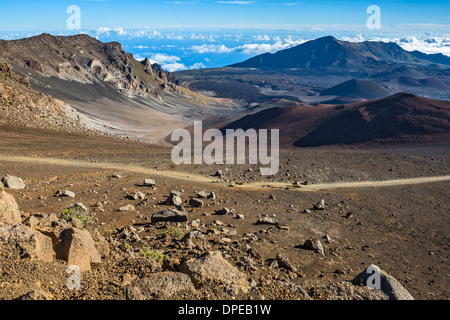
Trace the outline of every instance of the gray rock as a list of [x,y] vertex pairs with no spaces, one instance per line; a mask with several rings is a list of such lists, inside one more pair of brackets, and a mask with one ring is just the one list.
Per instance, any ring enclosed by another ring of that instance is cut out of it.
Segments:
[[179,211],[175,209],[168,209],[170,210],[165,210],[155,213],[151,216],[151,222],[154,223],[161,221],[180,222],[185,222],[189,219],[186,212]]
[[67,190],[64,190],[61,195],[66,197],[75,198],[75,193],[71,191]]
[[132,196],[133,199],[136,200],[144,200],[145,198],[145,194],[139,191],[135,193]]
[[305,241],[304,246],[310,249],[320,253],[323,255],[325,255],[323,246],[319,239],[315,238],[313,238]]
[[189,201],[189,204],[194,207],[197,207],[202,208],[203,206],[203,201],[199,199],[195,198],[191,198]]
[[20,190],[20,189],[24,189],[26,186],[22,179],[18,177],[8,175],[2,179],[3,185],[4,183],[5,188]]
[[325,200],[323,199],[315,205],[313,206],[314,210],[325,210]]
[[188,260],[183,263],[180,268],[180,271],[187,274],[191,279],[195,286],[198,287],[209,281],[219,281],[230,286],[234,286],[245,293],[248,291],[249,285],[246,275],[231,265],[228,261],[224,259],[219,251],[215,251],[213,252],[208,252],[199,257]]
[[139,300],[170,299],[172,295],[182,291],[188,292],[196,290],[189,276],[183,273],[175,272],[159,272],[148,276],[127,287],[127,300]]
[[[352,282],[355,285],[363,286],[367,286],[369,278],[373,279],[372,275],[376,276],[375,273],[378,273],[379,279],[380,290],[388,296],[390,300],[414,300],[414,298],[396,279],[385,272],[375,265],[371,265],[353,279]],[[369,285],[373,286],[375,284],[373,282]]]
[[133,205],[129,204],[120,208],[119,209],[120,212],[129,211],[135,211],[135,207]]
[[278,225],[279,224],[278,220],[274,219],[275,218],[265,217],[261,217],[263,218],[259,218],[256,223],[259,224]]
[[197,192],[197,196],[198,198],[215,199],[216,197],[214,193],[215,192],[210,192],[206,190],[201,190],[203,191]]
[[171,192],[168,198],[166,199],[165,204],[169,205],[178,206],[182,206],[182,197],[181,199],[182,194],[181,192],[171,191]]
[[277,258],[278,265],[283,268],[289,271],[296,272],[297,270],[297,268],[292,265],[289,260],[288,257],[281,253],[278,253]]
[[145,186],[152,187],[156,186],[156,183],[154,179],[145,179],[143,185]]

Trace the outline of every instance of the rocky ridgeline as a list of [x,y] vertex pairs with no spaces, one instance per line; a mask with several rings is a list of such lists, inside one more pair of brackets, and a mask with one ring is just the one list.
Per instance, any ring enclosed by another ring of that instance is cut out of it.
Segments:
[[61,101],[54,98],[35,91],[30,86],[29,81],[13,72],[8,64],[0,62],[0,123],[3,124],[24,126],[28,127],[71,132],[86,133],[95,133],[87,128],[83,122],[75,116],[73,111],[70,106]]
[[[167,209],[153,213],[146,223],[140,223],[118,227],[112,230],[102,229],[98,223],[95,212],[98,206],[92,210],[80,203],[75,203],[60,214],[50,213],[36,213],[32,214],[21,212],[13,196],[5,191],[0,184],[0,293],[0,298],[29,300],[48,299],[286,299],[412,299],[411,295],[393,278],[375,266],[381,275],[381,290],[367,289],[368,275],[365,270],[352,280],[304,289],[293,282],[304,276],[300,266],[293,264],[284,252],[274,252],[272,259],[264,259],[256,249],[259,240],[259,232],[239,235],[232,223],[227,224],[219,220],[221,216],[230,215],[236,219],[245,219],[232,209],[224,208],[213,213],[219,218],[210,223],[190,219],[183,205],[193,208],[203,207],[203,201],[215,201],[217,194],[204,190],[183,202],[183,192],[173,191],[161,205],[166,205]],[[78,266],[82,273],[81,289],[68,290],[67,283],[69,266]],[[254,224],[269,224],[268,228],[260,231],[266,233],[289,232],[289,228],[281,225],[274,219],[264,216]],[[2,181],[7,190],[20,190],[27,187],[19,177],[7,176]],[[308,239],[303,246],[307,249],[315,250],[318,257],[326,255],[319,239]],[[129,197],[144,201],[147,193],[137,192]],[[143,186],[155,188],[155,180],[147,179]],[[325,201],[320,201],[314,210],[325,210]],[[61,192],[54,196],[70,197],[69,193]]]
[[130,53],[125,52],[120,43],[114,42],[104,43],[85,34],[67,37],[61,36],[53,36],[49,34],[41,34],[41,35],[24,39],[9,41],[0,40],[0,61],[12,63],[22,68],[30,69],[46,77],[56,77],[63,80],[74,81],[84,84],[107,83],[111,85],[120,92],[128,96],[138,96],[160,98],[165,93],[173,93],[195,97],[201,99],[205,98],[181,86],[174,73],[164,71],[159,64],[153,63],[147,58],[141,62],[134,59]]

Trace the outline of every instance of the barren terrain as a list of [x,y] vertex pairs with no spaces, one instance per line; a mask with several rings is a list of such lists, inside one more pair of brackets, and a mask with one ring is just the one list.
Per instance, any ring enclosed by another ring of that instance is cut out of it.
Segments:
[[[172,259],[174,271],[179,263],[202,253],[199,249],[182,249],[167,237],[167,226],[149,223],[150,215],[171,207],[163,203],[173,190],[183,192],[183,201],[196,196],[196,192],[204,189],[216,193],[217,199],[204,199],[204,208],[196,208],[183,203],[188,215],[188,225],[199,218],[204,227],[200,228],[208,240],[208,248],[220,251],[227,260],[256,282],[251,296],[256,299],[303,298],[302,294],[285,291],[275,283],[282,281],[301,286],[314,298],[346,298],[345,294],[328,289],[321,292],[320,287],[351,280],[370,264],[375,264],[393,276],[417,299],[448,299],[449,211],[449,158],[436,145],[437,155],[429,156],[421,154],[421,148],[407,149],[367,150],[319,148],[281,151],[280,173],[272,178],[259,177],[256,166],[174,166],[170,161],[170,148],[135,142],[130,140],[62,133],[12,126],[1,126],[0,134],[0,176],[13,175],[22,177],[27,186],[22,190],[6,190],[16,198],[23,215],[38,217],[53,213],[59,216],[64,209],[76,202],[81,202],[94,212],[100,228],[106,232],[132,227],[141,228],[140,240],[128,242],[134,251],[149,247],[159,250]],[[105,263],[83,274],[83,289],[73,292],[66,289],[64,263],[21,265],[2,260],[0,267],[1,298],[12,299],[33,290],[43,290],[58,298],[74,298],[81,299],[102,298],[123,299],[126,295],[125,276],[135,280],[150,273],[137,266]],[[213,286],[203,286],[194,293],[182,294],[173,298],[249,298],[241,293],[224,291]],[[285,254],[297,269],[296,273],[270,266],[279,253]],[[303,243],[312,236],[321,239],[324,247],[324,256],[306,248]],[[254,252],[254,269],[240,262],[249,259],[241,247],[249,244]],[[265,216],[277,219],[280,226],[255,224],[258,219]],[[219,215],[215,212],[225,207],[243,215],[245,219],[236,219],[236,215]],[[138,191],[144,192],[148,201],[132,200],[128,197]],[[69,190],[75,193],[75,198],[55,196],[57,191]],[[143,187],[142,181],[149,178],[156,179],[156,188]],[[135,211],[118,212],[118,208],[130,204],[136,207]],[[325,199],[325,210],[313,210],[313,206],[321,200]],[[171,223],[185,233],[190,230],[181,223]],[[223,178],[213,176],[218,169],[223,171]],[[98,202],[103,203],[103,210],[98,210]],[[235,229],[236,233],[227,234],[229,229]],[[307,180],[307,185],[294,185]],[[121,178],[111,178],[116,172]],[[323,236],[329,236],[329,243],[324,240]],[[218,220],[224,224],[218,229]]]

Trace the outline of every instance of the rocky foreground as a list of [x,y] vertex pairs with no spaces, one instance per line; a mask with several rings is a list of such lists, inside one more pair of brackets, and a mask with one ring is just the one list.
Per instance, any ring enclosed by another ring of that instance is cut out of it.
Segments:
[[[45,299],[128,299],[135,300],[158,299],[252,299],[256,300],[273,299],[305,300],[318,299],[414,299],[393,277],[381,271],[381,290],[370,289],[365,285],[369,274],[364,270],[352,280],[304,288],[291,281],[304,276],[300,267],[291,263],[285,254],[274,252],[274,259],[264,260],[254,246],[260,240],[258,232],[249,234],[238,235],[232,224],[222,222],[220,216],[231,216],[235,219],[246,219],[245,215],[226,208],[216,211],[217,219],[207,225],[199,219],[189,220],[188,208],[200,208],[217,197],[215,193],[204,190],[187,199],[181,191],[173,191],[160,206],[167,208],[142,218],[146,223],[136,223],[110,230],[99,224],[96,216],[108,203],[108,199],[89,208],[80,203],[75,203],[62,212],[25,213],[21,212],[15,199],[7,190],[20,190],[26,187],[22,179],[12,176],[2,178],[0,196],[0,299],[40,300]],[[157,185],[153,179],[145,179],[141,186],[149,192],[137,192],[127,195],[132,200],[138,201],[138,208],[130,204],[118,209],[119,212],[138,211],[140,206],[145,206]],[[281,233],[290,231],[288,227],[280,225],[276,218],[262,215],[255,223],[270,226],[261,233]],[[326,255],[323,244],[332,240],[328,237],[323,239],[311,238],[304,242],[304,250],[315,250],[317,257]],[[68,189],[53,195],[57,197],[74,198],[74,193]],[[81,273],[79,286],[74,285],[74,268],[69,266],[77,266]],[[312,210],[324,210],[326,205],[322,199]],[[120,179],[120,175],[114,174],[111,179]]]

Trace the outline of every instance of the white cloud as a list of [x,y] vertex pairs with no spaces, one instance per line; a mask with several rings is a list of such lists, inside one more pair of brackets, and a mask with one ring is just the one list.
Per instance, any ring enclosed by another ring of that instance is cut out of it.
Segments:
[[206,66],[202,63],[197,62],[199,63],[195,63],[188,68],[191,69],[197,69],[206,68]]
[[191,50],[202,54],[209,53],[228,53],[233,52],[233,49],[228,47],[224,45],[202,44],[204,45],[195,45],[191,46]]
[[166,64],[173,64],[178,62],[182,59],[180,57],[173,55],[169,55],[162,53],[156,53],[151,56],[150,59],[157,62],[157,63],[161,65]]
[[172,63],[168,64],[165,64],[160,66],[166,71],[173,72],[177,71],[186,70],[187,68],[184,64],[180,63]]
[[399,46],[408,51],[412,51],[417,50],[426,53],[430,54],[441,53],[450,56],[450,37],[430,37],[422,39],[418,39],[416,36],[398,37],[391,37],[393,38],[385,37],[384,38],[378,37],[371,37],[366,39],[360,33],[358,36],[352,37],[345,36],[340,39],[342,40],[354,42],[370,41],[391,42],[398,44]]
[[257,41],[269,41],[270,39],[270,37],[266,34],[262,35],[257,35],[253,36],[253,39]]
[[201,54],[210,53],[224,53],[239,52],[248,55],[256,55],[269,52],[273,53],[274,52],[292,47],[306,42],[306,40],[294,40],[290,37],[286,37],[283,41],[277,41],[273,44],[267,43],[251,43],[231,48],[224,45],[215,45],[209,44],[197,45],[191,46],[191,50]]

